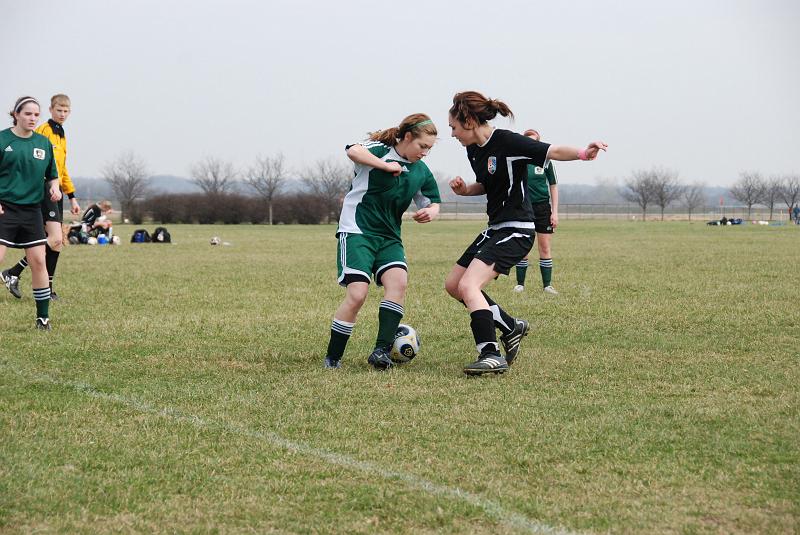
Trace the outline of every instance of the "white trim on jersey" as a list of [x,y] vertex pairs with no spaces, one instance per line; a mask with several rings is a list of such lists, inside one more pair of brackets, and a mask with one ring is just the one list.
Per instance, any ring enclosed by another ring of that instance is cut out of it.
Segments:
[[[505,205],[506,200],[511,197],[511,192],[513,187],[514,181],[514,176],[512,166],[513,162],[518,160],[525,159],[532,159],[527,156],[515,156],[506,158],[509,181],[509,186],[507,195],[507,199],[503,201],[503,205]],[[523,201],[527,200],[526,199],[526,181],[521,179],[520,184]]]
[[507,221],[489,226],[488,228],[492,230],[499,230],[503,228],[515,228],[534,229],[535,227],[534,222],[511,221]]
[[494,133],[497,129],[495,126],[492,131],[486,141],[482,144],[477,144],[478,147],[483,147],[487,145],[491,139]]

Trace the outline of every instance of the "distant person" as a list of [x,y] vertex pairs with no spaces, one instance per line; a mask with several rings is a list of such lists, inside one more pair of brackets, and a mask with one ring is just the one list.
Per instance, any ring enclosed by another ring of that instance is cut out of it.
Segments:
[[435,179],[423,160],[436,141],[437,129],[426,114],[417,113],[405,117],[398,126],[371,133],[367,141],[346,146],[347,155],[354,164],[354,176],[351,188],[345,197],[336,235],[338,239],[337,263],[339,284],[346,288],[345,298],[334,314],[324,367],[338,369],[359,312],[367,297],[371,278],[385,290],[378,312],[378,331],[374,348],[367,362],[379,371],[393,367],[390,351],[399,324],[404,314],[404,302],[408,278],[406,258],[401,237],[402,215],[414,199],[418,210],[411,216],[417,223],[427,223],[438,217],[440,197]]
[[794,220],[796,224],[800,224],[800,205],[796,204],[793,209]]
[[[558,224],[558,198],[557,179],[554,166],[549,160],[543,168],[532,164],[527,164],[527,193],[533,209],[536,235],[538,247],[540,272],[542,277],[543,291],[549,294],[557,295],[558,293],[552,285],[552,276],[553,266],[551,250],[551,238]],[[528,265],[528,255],[516,265],[516,276],[517,284],[513,291],[520,292],[524,291],[525,282]],[[540,142],[540,136],[537,130],[529,129],[522,134]]]
[[85,230],[90,236],[96,237],[103,232],[111,239],[113,232],[112,222],[108,216],[113,212],[112,203],[106,199],[98,203],[90,205],[84,213],[81,219],[81,222]]
[[[46,190],[50,200],[55,203],[61,199],[57,169],[51,142],[44,136],[34,131],[40,115],[40,106],[35,98],[27,96],[17,100],[10,114],[13,120],[13,127],[0,131],[0,263],[4,258],[7,247],[24,249],[31,269],[33,295],[36,306],[36,329],[51,330],[49,315],[50,290],[45,262],[45,244],[47,240],[41,210],[41,206]],[[9,285],[9,279],[0,271],[4,284]]]
[[[450,181],[450,187],[456,194],[467,196],[486,195],[489,225],[469,246],[453,267],[445,282],[446,291],[455,299],[465,304],[470,314],[470,325],[478,354],[477,360],[465,366],[464,373],[470,375],[505,372],[516,357],[523,337],[529,330],[529,322],[510,316],[482,290],[486,285],[501,274],[508,275],[510,269],[529,253],[534,241],[534,214],[526,193],[527,163],[545,167],[549,160],[593,160],[601,150],[606,150],[606,143],[594,142],[584,149],[546,144],[510,131],[496,128],[487,123],[498,115],[514,118],[510,108],[502,101],[489,99],[474,90],[455,94],[449,113],[449,122],[453,136],[464,146],[477,181],[469,185],[459,176]],[[506,356],[501,355],[495,332],[499,328]]]
[[[75,188],[71,180],[66,166],[67,144],[63,126],[71,112],[71,104],[69,96],[62,94],[52,96],[49,110],[51,117],[48,121],[36,128],[36,132],[46,137],[52,143],[62,193],[69,197],[71,206],[71,213],[77,216],[80,212],[80,207],[75,196]],[[46,252],[45,256],[52,301],[59,298],[53,288],[53,280],[60,253],[63,248],[63,198],[56,203],[50,200],[49,195],[45,194],[42,204],[41,210],[47,236]],[[20,276],[29,263],[24,256],[17,264],[3,273],[4,279],[10,279],[7,285],[10,292],[17,298],[21,298],[21,293],[18,286]]]

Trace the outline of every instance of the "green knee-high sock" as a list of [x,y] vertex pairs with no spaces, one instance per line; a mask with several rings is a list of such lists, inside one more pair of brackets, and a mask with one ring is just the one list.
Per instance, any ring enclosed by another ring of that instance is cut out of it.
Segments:
[[551,257],[546,259],[540,259],[539,263],[540,267],[541,276],[542,276],[543,287],[551,286],[552,276],[553,263]]
[[349,339],[352,334],[354,323],[338,320],[334,318],[331,325],[330,338],[326,356],[332,360],[339,361],[343,355]]
[[517,284],[524,287],[525,282],[527,269],[529,264],[527,259],[522,259],[516,266],[516,276]]
[[33,288],[33,295],[36,303],[37,317],[39,318],[49,318],[49,307],[51,296],[50,286],[42,288]]
[[379,326],[376,340],[375,347],[390,347],[394,341],[398,326],[404,314],[404,309],[403,305],[387,300],[382,300],[379,307]]

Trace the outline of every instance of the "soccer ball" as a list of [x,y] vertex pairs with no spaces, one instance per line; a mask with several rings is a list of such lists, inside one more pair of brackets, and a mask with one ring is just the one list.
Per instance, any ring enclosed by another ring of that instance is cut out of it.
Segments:
[[398,364],[407,363],[416,357],[419,352],[420,346],[420,339],[415,329],[409,325],[399,324],[390,354],[392,361]]
[[102,233],[98,235],[97,240],[97,244],[100,245],[106,245],[110,242],[109,241],[106,235]]
[[114,245],[118,245],[121,243],[121,239],[119,236],[115,235],[112,238],[111,243]]
[[210,239],[210,244],[213,245],[219,245],[221,242],[220,238],[216,236],[215,236]]
[[93,237],[89,237],[87,241],[87,244],[90,245],[97,245],[98,241],[97,238]]

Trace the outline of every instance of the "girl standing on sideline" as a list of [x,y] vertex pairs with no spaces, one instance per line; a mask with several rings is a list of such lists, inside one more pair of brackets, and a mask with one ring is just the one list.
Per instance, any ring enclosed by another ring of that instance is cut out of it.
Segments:
[[[527,181],[528,195],[533,211],[539,258],[539,263],[544,292],[550,294],[557,295],[558,293],[552,285],[552,271],[553,267],[551,249],[550,245],[552,236],[558,224],[558,194],[556,173],[553,163],[548,161],[545,167],[541,167],[531,164],[527,164]],[[516,276],[517,284],[514,289],[515,292],[523,292],[528,264],[528,255],[516,265]],[[528,129],[522,134],[540,142],[540,134],[535,129]]]
[[50,331],[49,313],[50,291],[45,263],[45,247],[46,239],[40,205],[43,200],[46,181],[49,198],[52,202],[59,202],[61,195],[52,144],[43,136],[34,131],[40,115],[40,104],[32,97],[20,97],[10,114],[13,119],[13,127],[0,131],[0,263],[5,255],[7,247],[21,248],[25,250],[32,274],[32,284],[37,313],[36,328]]
[[[78,215],[81,209],[75,196],[75,189],[66,167],[67,145],[63,126],[71,112],[71,102],[68,96],[63,94],[56,94],[51,99],[50,112],[51,118],[45,123],[36,128],[36,132],[46,137],[52,144],[62,192],[68,196],[71,206],[70,210],[73,215]],[[47,236],[45,259],[51,294],[51,300],[56,300],[58,296],[53,289],[53,279],[60,253],[63,248],[63,233],[62,229],[63,215],[63,199],[55,203],[50,200],[46,193],[41,206],[41,210]],[[21,298],[21,293],[18,288],[19,278],[22,272],[28,264],[24,256],[16,265],[2,273],[8,289],[14,297]]]
[[371,276],[377,285],[384,287],[384,297],[380,304],[378,313],[379,325],[374,349],[367,362],[379,371],[393,367],[390,352],[397,328],[404,313],[404,301],[407,284],[407,266],[401,236],[401,217],[413,199],[418,209],[412,217],[417,223],[427,223],[438,217],[440,198],[437,184],[431,172],[422,160],[436,142],[437,129],[426,114],[413,114],[403,119],[399,126],[371,133],[367,141],[346,146],[347,155],[354,162],[355,174],[350,190],[345,197],[337,231],[338,245],[337,263],[339,284],[346,288],[345,298],[334,314],[327,353],[324,362],[325,368],[338,368],[359,312],[367,297]]
[[[513,318],[482,291],[485,285],[500,274],[508,275],[510,269],[529,253],[534,241],[534,216],[527,194],[527,164],[533,164],[544,168],[549,160],[591,160],[608,147],[604,142],[593,142],[585,149],[542,143],[513,132],[493,127],[487,122],[499,115],[514,118],[510,108],[502,101],[489,99],[474,90],[455,94],[449,113],[449,123],[453,136],[466,148],[468,158],[478,181],[468,186],[460,176],[450,181],[451,188],[456,194],[465,196],[486,195],[489,227],[480,234],[457,261],[445,281],[445,288],[452,297],[464,303],[470,312],[471,328],[479,355],[477,360],[464,367],[464,374],[504,373],[518,353],[521,340],[529,331],[528,321]],[[496,326],[501,330],[501,338],[506,356],[500,354],[495,331]]]

